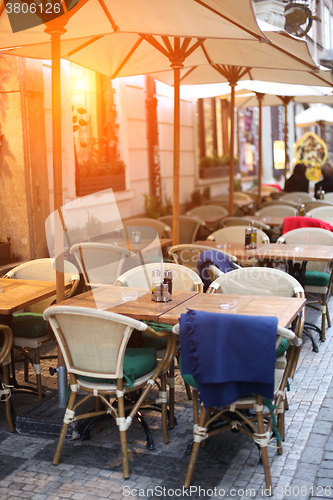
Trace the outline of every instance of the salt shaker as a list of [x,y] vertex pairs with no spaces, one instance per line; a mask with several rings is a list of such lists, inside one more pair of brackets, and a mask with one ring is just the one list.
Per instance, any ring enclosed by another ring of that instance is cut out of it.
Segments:
[[161,283],[161,279],[160,272],[159,270],[156,270],[152,271],[152,300],[156,300],[156,289],[157,285]]
[[164,302],[168,302],[170,300],[169,297],[169,290],[168,283],[163,283],[162,286],[162,301]]

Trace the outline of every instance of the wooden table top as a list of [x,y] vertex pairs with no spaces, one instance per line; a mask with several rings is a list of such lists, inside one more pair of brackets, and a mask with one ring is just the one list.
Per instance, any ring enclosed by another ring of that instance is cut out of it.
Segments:
[[[248,315],[267,316],[277,316],[279,326],[288,327],[296,317],[306,302],[307,299],[275,296],[252,296],[213,293],[202,293],[193,297],[186,302],[172,309],[164,314],[160,318],[160,322],[173,325],[178,323],[181,314],[186,313],[187,309],[191,309],[210,312]],[[230,301],[236,301],[236,306],[232,309],[222,309],[220,305],[221,300],[225,303],[230,303]]]
[[229,253],[241,260],[244,260],[252,258],[257,258],[271,260],[278,260],[309,261],[328,262],[333,259],[333,246],[323,245],[302,245],[280,244],[273,243],[269,244],[262,244],[258,245],[257,249],[245,250],[243,243],[222,243],[206,240],[204,241],[196,241],[195,244],[204,244],[221,250]]
[[[5,315],[9,315],[30,305],[52,296],[56,294],[56,283],[48,281],[25,280],[11,279],[0,279],[0,285],[2,285],[2,292],[0,292],[0,314]],[[67,287],[71,286],[69,283]]]
[[261,222],[271,227],[278,227],[282,225],[284,221],[284,217],[274,216],[260,216],[252,215],[250,216],[245,216],[245,218],[249,219],[249,221],[253,220],[256,221]]
[[[172,296],[172,301],[165,303],[158,303],[151,300],[151,292],[145,288],[136,288],[116,286],[101,286],[93,290],[73,297],[61,303],[60,305],[79,307],[85,307],[96,308],[120,314],[126,315],[135,319],[142,320],[153,321],[157,322],[162,315],[198,294],[198,292],[191,292],[174,290]],[[138,296],[135,300],[124,301],[122,294],[129,292],[137,292]]]

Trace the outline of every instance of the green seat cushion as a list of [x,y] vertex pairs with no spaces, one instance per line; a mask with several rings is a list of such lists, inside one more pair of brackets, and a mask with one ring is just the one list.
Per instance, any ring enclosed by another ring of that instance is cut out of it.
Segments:
[[[156,349],[152,348],[127,348],[125,352],[123,364],[123,369],[124,377],[129,386],[133,389],[133,384],[136,379],[147,374],[155,368],[156,364]],[[89,382],[111,384],[115,383],[114,379],[105,379],[80,376],[79,379]]]
[[283,337],[279,345],[276,350],[276,357],[280,357],[281,356],[288,350],[289,346],[288,340],[284,338]]
[[21,313],[13,314],[12,321],[12,328],[14,336],[20,337],[31,338],[38,338],[49,334],[46,329],[46,323],[44,319],[42,314],[38,313],[28,313]]
[[194,379],[192,375],[187,374],[183,374],[182,369],[182,357],[180,354],[178,361],[181,375],[185,383],[186,383],[190,386],[195,388],[196,390],[198,387],[198,386]]
[[[146,348],[151,347],[155,348],[156,350],[165,349],[167,345],[167,338],[157,338],[151,337],[146,333],[142,331],[142,347]],[[149,321],[145,321],[146,324],[156,331],[172,331],[172,325],[165,324]]]
[[[182,365],[181,354],[178,359],[180,371],[183,379],[187,384],[195,388],[198,388],[198,386],[194,379],[192,375],[187,374],[183,374],[182,369]],[[277,349],[276,350],[276,357],[280,357],[281,356],[288,350],[289,346],[287,339],[283,338],[280,343]]]
[[167,338],[155,338],[151,337],[144,332],[142,332],[142,347],[145,348],[155,348],[156,350],[165,349],[167,345]]
[[305,285],[314,286],[328,286],[330,278],[330,274],[326,273],[327,272],[311,271],[306,271],[305,276]]

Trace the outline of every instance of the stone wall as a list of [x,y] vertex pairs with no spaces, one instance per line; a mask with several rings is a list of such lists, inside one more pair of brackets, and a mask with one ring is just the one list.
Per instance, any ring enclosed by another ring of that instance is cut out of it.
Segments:
[[0,60],[0,133],[1,137],[0,156],[0,241],[5,241],[10,237],[12,246],[12,253],[21,260],[28,260],[48,256],[46,243],[44,223],[49,212],[48,189],[48,178],[46,160],[45,128],[43,98],[44,94],[42,67],[42,62],[33,60],[1,55]]

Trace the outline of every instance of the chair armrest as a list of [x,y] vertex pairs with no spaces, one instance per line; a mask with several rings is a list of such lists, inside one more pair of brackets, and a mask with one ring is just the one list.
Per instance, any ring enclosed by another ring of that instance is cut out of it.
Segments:
[[13,345],[13,333],[11,329],[8,326],[4,325],[0,325],[0,331],[2,331],[4,335],[4,342],[0,352],[0,364],[2,364],[7,357],[9,355]]

